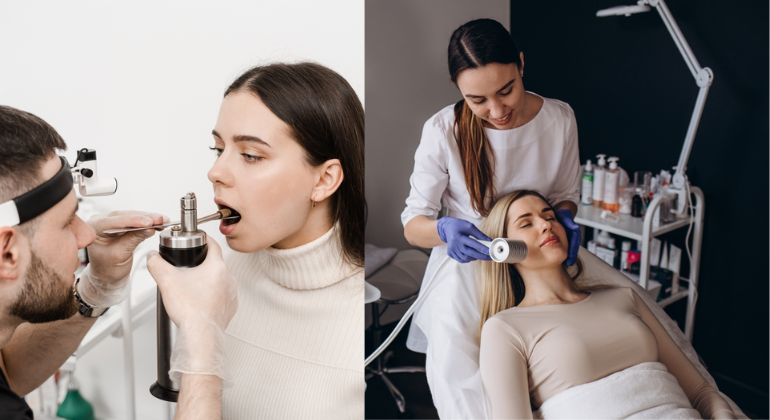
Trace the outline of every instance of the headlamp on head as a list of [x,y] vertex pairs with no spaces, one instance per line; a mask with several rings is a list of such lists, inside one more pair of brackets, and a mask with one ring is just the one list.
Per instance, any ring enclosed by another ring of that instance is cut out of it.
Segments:
[[78,190],[82,196],[94,196],[113,195],[117,189],[117,180],[113,178],[99,179],[96,162],[96,152],[92,149],[80,149],[74,167],[70,168],[66,158],[59,156],[63,166],[53,177],[37,187],[11,200],[0,204],[0,226],[15,226],[26,222],[42,214],[66,197],[72,189],[74,184],[78,184]]

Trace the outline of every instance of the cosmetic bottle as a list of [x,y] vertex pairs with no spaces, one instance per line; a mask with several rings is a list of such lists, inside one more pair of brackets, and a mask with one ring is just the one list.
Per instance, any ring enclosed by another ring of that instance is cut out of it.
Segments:
[[594,175],[590,158],[587,162],[583,172],[582,179],[581,204],[588,205],[592,204]]
[[616,246],[614,237],[609,241],[608,248],[610,251],[611,260],[608,260],[608,263],[612,263],[611,264],[615,269],[619,268],[619,254]]
[[604,189],[605,173],[605,159],[606,155],[600,154],[596,156],[598,157],[597,165],[594,169],[594,173],[592,193],[592,203],[594,207],[602,208],[603,202]]
[[629,256],[629,252],[631,249],[631,241],[623,241],[622,244],[620,262],[620,270],[627,272],[630,272]]
[[618,204],[619,172],[617,163],[618,159],[617,157],[611,157],[607,159],[610,163],[609,168],[605,173],[605,175],[603,205],[603,209],[614,213],[618,213]]

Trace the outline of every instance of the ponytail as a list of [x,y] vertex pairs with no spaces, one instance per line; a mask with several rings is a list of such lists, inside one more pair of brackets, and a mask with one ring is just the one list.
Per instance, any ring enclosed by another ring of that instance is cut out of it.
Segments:
[[495,200],[496,193],[493,182],[495,161],[493,151],[483,127],[482,120],[471,111],[464,99],[455,104],[454,111],[455,115],[454,132],[462,163],[465,180],[473,209],[486,218],[489,214],[491,203]]

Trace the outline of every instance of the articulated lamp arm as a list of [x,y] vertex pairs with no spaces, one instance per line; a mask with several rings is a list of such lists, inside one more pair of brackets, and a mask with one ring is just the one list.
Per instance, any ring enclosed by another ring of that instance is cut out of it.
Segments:
[[[700,88],[683,146],[672,182],[672,187],[677,190],[684,189],[686,181],[685,172],[695,136],[700,120],[710,86],[713,80],[713,72],[708,68],[702,68],[693,53],[670,12],[664,0],[639,0],[638,5],[648,5],[655,8],[666,26],[697,84]],[[683,206],[679,206],[679,210],[683,210]]]
[[685,174],[689,157],[705,103],[706,98],[714,77],[713,72],[708,68],[702,68],[698,62],[670,12],[664,0],[638,0],[637,5],[627,6],[620,6],[602,10],[597,12],[598,17],[621,15],[629,16],[636,13],[649,11],[650,6],[656,8],[659,14],[685,61],[698,87],[699,91],[686,135],[684,143],[669,190],[678,195],[678,203],[677,214],[683,214],[688,197],[686,196],[687,182]]

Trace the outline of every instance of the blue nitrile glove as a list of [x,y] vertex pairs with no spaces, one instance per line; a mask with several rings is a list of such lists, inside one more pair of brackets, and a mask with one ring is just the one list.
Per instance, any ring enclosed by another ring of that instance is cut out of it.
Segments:
[[578,253],[582,240],[580,228],[573,220],[573,215],[568,209],[561,209],[556,211],[556,217],[559,222],[565,229],[569,245],[568,257],[563,264],[566,266],[571,266],[575,264],[577,260]]
[[442,217],[437,224],[437,229],[440,239],[448,245],[447,250],[447,254],[455,260],[461,263],[465,263],[477,260],[484,260],[491,261],[488,247],[469,237],[472,236],[480,240],[491,241],[493,240],[483,233],[474,225],[468,221],[451,217]]

